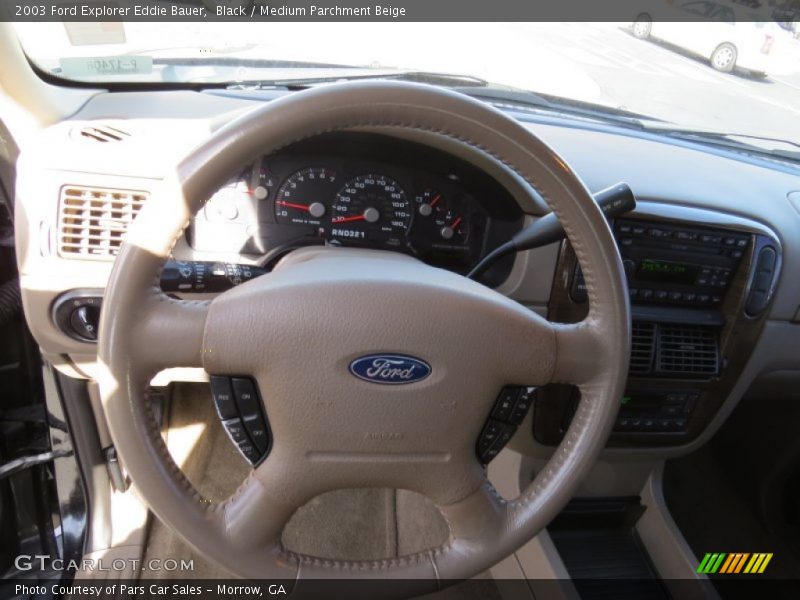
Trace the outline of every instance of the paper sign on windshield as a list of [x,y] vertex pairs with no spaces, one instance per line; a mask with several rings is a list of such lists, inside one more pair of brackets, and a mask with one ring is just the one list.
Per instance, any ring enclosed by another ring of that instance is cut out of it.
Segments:
[[112,56],[108,57],[77,57],[63,58],[59,60],[63,76],[70,77],[86,77],[116,75],[147,74],[152,73],[152,57],[146,56]]

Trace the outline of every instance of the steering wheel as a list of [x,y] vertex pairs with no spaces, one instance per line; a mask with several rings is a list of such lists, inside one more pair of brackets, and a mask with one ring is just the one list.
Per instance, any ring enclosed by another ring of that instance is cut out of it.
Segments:
[[[295,93],[253,110],[220,129],[183,161],[139,214],[114,265],[105,296],[100,328],[101,391],[113,441],[133,481],[155,514],[207,558],[239,577],[300,580],[308,578],[377,577],[420,579],[424,588],[438,581],[473,577],[509,555],[544,528],[568,501],[606,443],[622,395],[630,344],[630,315],[620,259],[607,222],[580,179],[557,154],[517,122],[489,106],[456,93],[427,86],[395,82],[358,82],[332,85]],[[159,276],[167,256],[195,212],[230,175],[253,158],[322,133],[368,128],[407,133],[409,129],[429,140],[441,136],[476,149],[483,165],[512,169],[545,199],[562,223],[583,270],[590,306],[588,316],[578,324],[554,324],[492,289],[396,252],[340,248],[309,248],[291,253],[270,273],[229,290],[210,301],[179,301],[160,292]],[[153,374],[172,366],[202,367],[211,374],[251,376],[259,387],[274,439],[271,452],[229,499],[215,505],[203,500],[171,459],[145,397]],[[443,546],[395,559],[350,562],[297,554],[281,546],[281,530],[296,509],[324,491],[358,487],[385,487],[412,490],[431,498],[449,524],[450,536]],[[501,387],[512,384],[535,386],[565,381],[580,386],[581,400],[568,431],[547,464],[516,500],[505,500],[494,491],[475,455],[476,441]],[[355,358],[380,351],[420,357],[432,367],[429,377],[406,385],[378,385],[353,376],[347,368]]]

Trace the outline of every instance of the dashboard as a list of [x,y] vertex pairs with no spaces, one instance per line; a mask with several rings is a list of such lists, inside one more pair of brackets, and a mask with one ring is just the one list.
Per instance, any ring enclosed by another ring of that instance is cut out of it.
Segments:
[[[465,162],[423,146],[369,134],[333,134],[302,142],[273,155],[263,155],[234,175],[211,199],[193,221],[187,234],[190,245],[200,251],[241,251],[264,257],[267,266],[297,247],[322,244],[390,250],[414,255],[429,264],[462,273],[468,271],[483,255],[513,235],[522,226],[522,212],[508,192],[493,179]],[[489,275],[494,282],[501,282],[512,265],[508,260]]]
[[[757,377],[800,372],[797,354],[789,354],[800,324],[800,212],[798,170],[610,127],[528,116],[509,111],[565,159],[592,191],[624,180],[640,199],[635,212],[611,224],[628,277],[635,343],[626,398],[610,443],[616,451],[644,455],[686,451],[708,441]],[[223,182],[174,246],[170,293],[202,299],[267,271],[294,248],[310,245],[340,245],[403,252],[434,266],[461,273],[548,209],[519,180],[475,168],[466,155],[369,130],[323,135],[268,154],[257,155]],[[95,319],[121,238],[115,228],[95,236],[94,229],[133,215],[139,204],[157,199],[161,183],[190,148],[206,139],[208,132],[269,97],[248,98],[189,92],[99,94],[71,119],[44,129],[19,161],[15,211],[18,255],[26,316],[47,360],[76,376],[96,376],[96,345],[69,331]],[[568,243],[556,243],[505,259],[485,274],[484,282],[556,323],[581,320],[589,309],[579,265]],[[531,412],[527,453],[543,456],[561,439],[576,402],[575,389],[542,389]],[[86,125],[122,128],[130,134],[126,141],[103,143],[79,137]],[[106,212],[117,203],[131,209],[108,220]]]

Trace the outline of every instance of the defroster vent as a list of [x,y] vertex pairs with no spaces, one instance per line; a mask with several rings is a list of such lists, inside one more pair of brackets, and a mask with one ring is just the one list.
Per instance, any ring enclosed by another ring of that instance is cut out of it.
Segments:
[[132,222],[147,199],[148,194],[143,192],[84,187],[80,186],[65,186],[61,191],[59,206],[58,237],[57,242],[58,254],[65,257],[77,257],[90,259],[109,260],[118,254],[128,227]]
[[105,143],[114,142],[121,142],[131,137],[130,133],[119,128],[105,124],[101,124],[96,126],[88,125],[74,131],[80,139],[86,141]]

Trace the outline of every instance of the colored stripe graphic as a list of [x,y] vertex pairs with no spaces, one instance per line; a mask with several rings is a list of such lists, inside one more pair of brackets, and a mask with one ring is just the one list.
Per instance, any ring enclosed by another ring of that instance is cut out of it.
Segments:
[[738,560],[739,554],[728,554],[727,558],[720,569],[719,573],[728,573],[736,563]]
[[744,573],[758,574],[763,573],[771,559],[773,557],[773,553],[755,553],[745,569]]
[[697,570],[698,573],[713,574],[717,572],[726,556],[726,553],[707,553]]
[[721,568],[719,572],[725,574],[740,573],[746,559],[750,556],[749,553],[733,553],[728,555],[728,558]]
[[699,565],[696,572],[704,574],[759,574],[764,573],[767,566],[773,557],[773,553],[706,553]]
[[745,553],[743,554],[742,554],[740,559],[736,565],[735,570],[731,571],[734,573],[740,573],[746,561],[750,555],[749,553]]

